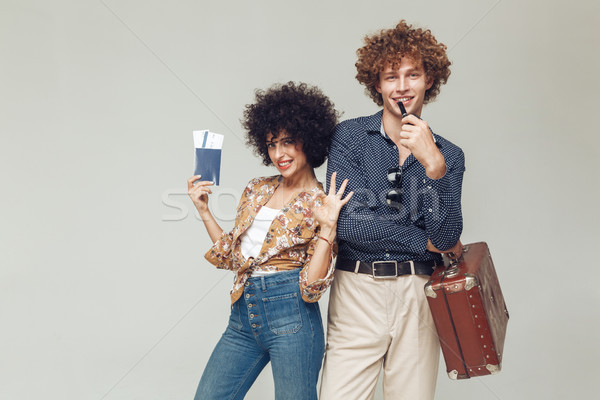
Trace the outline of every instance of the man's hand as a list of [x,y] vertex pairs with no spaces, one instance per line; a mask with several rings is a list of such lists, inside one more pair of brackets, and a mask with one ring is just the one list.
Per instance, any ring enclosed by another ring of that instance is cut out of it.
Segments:
[[400,144],[409,149],[413,155],[425,168],[427,176],[432,179],[438,179],[444,176],[446,172],[446,164],[443,156],[434,142],[433,137],[426,121],[420,119],[414,115],[408,115],[402,119],[402,129],[400,135]]
[[428,240],[426,248],[428,251],[443,254],[448,254],[453,253],[457,259],[462,255],[463,247],[463,246],[460,240],[451,248],[443,251],[438,249],[432,244],[431,240],[428,239]]

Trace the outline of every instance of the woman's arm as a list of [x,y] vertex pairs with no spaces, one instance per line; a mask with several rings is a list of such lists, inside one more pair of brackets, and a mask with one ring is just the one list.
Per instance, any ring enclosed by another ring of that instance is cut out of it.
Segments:
[[[340,209],[349,201],[353,194],[351,191],[345,198],[342,198],[348,181],[346,178],[341,185],[340,189],[336,191],[336,172],[333,172],[331,179],[328,196],[322,190],[317,193],[311,205],[312,214],[319,224],[320,228],[318,235],[319,236],[315,246],[314,252],[311,258],[307,273],[307,282],[310,284],[326,277],[333,255],[333,246],[336,236],[336,227]],[[317,206],[317,199],[321,201]]]
[[188,194],[195,206],[203,222],[212,242],[214,243],[221,237],[223,230],[216,221],[208,207],[208,194],[212,193],[209,187],[213,185],[213,181],[200,181],[201,176],[197,175],[188,179]]

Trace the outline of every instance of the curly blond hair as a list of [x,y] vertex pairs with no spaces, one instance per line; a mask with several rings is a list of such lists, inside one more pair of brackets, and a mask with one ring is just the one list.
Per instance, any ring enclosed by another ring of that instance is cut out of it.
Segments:
[[393,68],[397,68],[403,57],[410,57],[418,63],[422,63],[428,82],[433,81],[432,87],[425,91],[424,103],[432,102],[439,93],[441,85],[446,83],[450,75],[450,68],[451,63],[448,58],[446,52],[447,47],[442,43],[438,43],[431,31],[412,27],[405,20],[401,20],[394,29],[388,29],[382,30],[377,34],[370,36],[365,36],[365,45],[357,50],[358,60],[355,65],[357,69],[356,79],[366,87],[365,91],[379,106],[383,105],[382,95],[375,89],[379,81],[379,73],[383,71],[387,64],[391,64]]

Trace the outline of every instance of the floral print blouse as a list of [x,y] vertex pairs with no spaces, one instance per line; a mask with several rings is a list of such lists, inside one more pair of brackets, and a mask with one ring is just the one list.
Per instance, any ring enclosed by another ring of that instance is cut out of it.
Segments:
[[308,192],[300,192],[282,208],[273,220],[258,256],[254,258],[245,259],[241,250],[241,236],[252,224],[261,207],[268,203],[279,184],[281,176],[254,178],[250,181],[243,193],[237,210],[234,229],[230,232],[224,232],[205,255],[206,259],[218,268],[235,271],[237,275],[230,293],[232,305],[242,294],[246,280],[251,276],[253,271],[282,271],[301,268],[299,283],[303,300],[307,302],[316,302],[330,285],[333,279],[333,264],[332,259],[337,249],[337,245],[332,251],[326,276],[309,284],[307,274],[319,235],[320,227],[317,221],[313,219],[308,203],[318,191],[323,189],[321,184]]

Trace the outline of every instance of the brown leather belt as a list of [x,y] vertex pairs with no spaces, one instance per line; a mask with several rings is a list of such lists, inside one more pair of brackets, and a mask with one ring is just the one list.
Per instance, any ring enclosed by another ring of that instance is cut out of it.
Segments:
[[435,260],[425,261],[409,261],[399,262],[394,260],[390,261],[379,261],[369,262],[345,260],[337,258],[335,269],[352,272],[367,274],[375,278],[393,278],[404,275],[431,275],[436,266]]

